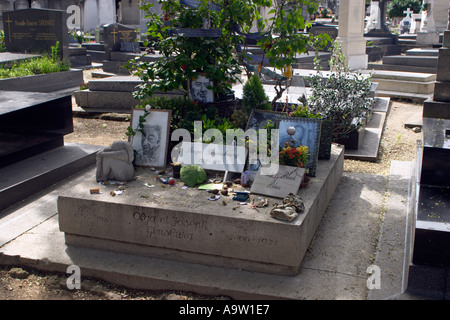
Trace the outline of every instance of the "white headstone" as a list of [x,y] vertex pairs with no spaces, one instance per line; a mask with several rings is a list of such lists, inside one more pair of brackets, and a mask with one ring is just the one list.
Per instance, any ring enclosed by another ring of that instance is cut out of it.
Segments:
[[447,29],[448,19],[449,4],[449,0],[436,0],[432,2],[433,10],[433,14],[434,18],[435,28],[437,32],[442,32],[446,30]]
[[98,11],[97,0],[85,0],[83,11],[83,28],[85,32],[89,32],[95,30],[98,25],[99,27],[98,15]]
[[366,69],[368,65],[368,56],[366,53],[366,43],[364,35],[365,0],[340,0],[338,36],[337,40],[340,44],[343,52],[347,60],[347,63],[350,70]]
[[[421,26],[420,31],[417,35],[416,43],[419,45],[427,46],[439,43],[439,33],[437,30],[435,22],[435,12],[436,6],[435,6],[437,2],[441,2],[443,0],[435,0],[437,1],[429,0],[424,0],[424,4],[428,4],[427,10],[423,12],[422,22]],[[448,16],[448,11],[449,1],[445,0],[447,4],[447,8],[448,9],[444,10],[446,15]]]
[[116,13],[115,0],[100,0],[102,1],[98,1],[99,19],[99,26],[107,25],[116,22]]
[[407,10],[403,12],[406,16],[399,24],[399,33],[402,34],[409,32],[411,25],[412,20],[411,15],[414,12],[409,8],[407,8]]
[[418,33],[420,30],[421,22],[422,18],[422,14],[420,13],[418,14],[412,14],[412,19],[410,28],[409,33],[414,34]]
[[373,29],[379,29],[381,26],[381,20],[380,22],[381,17],[379,5],[379,1],[372,1],[371,3],[370,10],[370,14],[367,26],[366,28],[366,32],[367,32]]
[[406,19],[407,21],[411,21],[412,17],[410,16],[415,12],[413,11],[409,8],[407,8],[407,10],[402,13],[406,14],[406,18],[405,16],[404,20]]
[[26,0],[16,0],[14,4],[15,8],[15,10],[24,9],[30,8],[29,7],[29,2]]

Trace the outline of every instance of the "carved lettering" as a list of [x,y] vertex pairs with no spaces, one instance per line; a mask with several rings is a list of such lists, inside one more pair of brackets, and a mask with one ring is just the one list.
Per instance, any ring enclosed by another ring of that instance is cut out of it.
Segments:
[[207,230],[207,221],[197,221],[184,218],[174,217],[170,217],[166,215],[153,215],[135,211],[131,214],[134,220],[147,226],[146,231],[146,236],[149,238],[156,238],[158,237],[192,241],[194,233],[190,231],[202,230]]
[[232,234],[227,237],[227,240],[232,241],[238,242],[243,243],[241,242],[251,243],[262,246],[271,247],[276,247],[277,245],[277,240],[261,237],[253,237],[246,235]]

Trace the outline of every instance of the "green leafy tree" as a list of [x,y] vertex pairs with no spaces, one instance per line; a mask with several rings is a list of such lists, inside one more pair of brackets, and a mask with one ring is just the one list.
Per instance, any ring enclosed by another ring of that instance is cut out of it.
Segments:
[[419,13],[422,8],[422,1],[416,0],[393,0],[388,3],[386,12],[388,17],[390,18],[397,17],[401,17],[405,16],[404,11],[406,11],[408,7],[409,8],[415,13]]
[[247,114],[248,117],[252,109],[261,109],[270,110],[271,106],[269,102],[269,99],[264,90],[264,88],[257,74],[253,74],[248,80],[245,84],[243,88],[243,95],[242,104],[243,108]]
[[[292,74],[292,65],[297,54],[306,52],[308,43],[313,36],[301,32],[308,24],[301,15],[304,9],[311,13],[317,9],[317,0],[307,0],[301,1],[283,0],[216,0],[210,3],[206,0],[198,0],[198,6],[193,8],[174,0],[160,1],[165,18],[151,12],[152,4],[146,3],[142,8],[146,13],[149,20],[147,24],[147,36],[149,40],[145,44],[160,51],[161,58],[152,62],[145,62],[138,59],[130,62],[129,68],[145,82],[133,95],[140,100],[151,95],[157,90],[168,92],[175,89],[183,89],[187,92],[188,80],[200,73],[205,73],[214,82],[213,89],[216,94],[225,93],[237,82],[242,71],[241,66],[248,65],[250,57],[243,46],[252,27],[257,26],[261,33],[256,43],[263,51],[271,66],[283,71],[288,79]],[[206,20],[212,29],[220,30],[220,37],[185,37],[175,34],[174,29],[202,29]],[[266,8],[271,18],[263,19],[259,13]],[[322,39],[330,40],[325,34]],[[280,95],[282,91],[280,83]],[[262,64],[259,69],[261,73]]]

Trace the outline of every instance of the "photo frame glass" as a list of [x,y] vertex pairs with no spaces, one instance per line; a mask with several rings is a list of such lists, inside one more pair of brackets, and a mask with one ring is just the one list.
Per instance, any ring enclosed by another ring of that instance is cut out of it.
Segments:
[[[286,142],[295,141],[295,147],[303,145],[308,147],[309,155],[308,163],[305,165],[309,170],[309,176],[315,177],[318,158],[318,153],[320,140],[321,124],[321,119],[300,118],[296,118],[288,117],[290,118],[281,119],[278,124],[279,134],[279,145],[283,147]],[[287,132],[289,127],[295,127],[295,134],[291,136]]]
[[246,129],[246,130],[251,129],[253,129],[257,131],[264,128],[264,127],[268,122],[270,120],[276,125],[277,125],[279,120],[284,118],[287,117],[287,114],[282,112],[268,111],[267,110],[253,109],[250,114]]
[[210,103],[214,102],[213,80],[209,79],[206,74],[199,74],[197,77],[193,78],[188,81],[188,86],[189,98],[194,101],[201,103]]
[[[135,165],[140,166],[160,168],[164,168],[167,163],[167,156],[169,139],[171,116],[171,110],[150,110],[147,114],[144,109],[133,109],[131,119],[131,127],[137,133],[129,139],[135,154]],[[139,130],[140,118],[145,116],[145,121],[143,121],[143,128]]]

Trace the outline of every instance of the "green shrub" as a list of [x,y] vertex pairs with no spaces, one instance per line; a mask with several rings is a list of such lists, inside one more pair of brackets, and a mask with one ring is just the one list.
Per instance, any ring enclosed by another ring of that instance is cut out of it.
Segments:
[[371,82],[371,77],[357,72],[350,72],[347,66],[345,57],[339,44],[334,42],[332,58],[330,61],[331,70],[333,70],[327,78],[321,72],[320,64],[316,59],[316,70],[318,71],[315,75],[308,77],[311,88],[311,94],[308,99],[308,103],[311,113],[321,115],[323,119],[334,122],[333,133],[333,138],[345,137],[351,132],[360,128],[370,117],[373,104],[373,100],[370,96]]
[[52,47],[52,51],[51,56],[45,55],[41,57],[29,59],[15,64],[8,68],[2,67],[0,69],[0,79],[8,78],[21,77],[41,74],[45,74],[57,72],[66,71],[70,69],[69,65],[61,61],[57,54],[57,49],[58,43],[56,46]]
[[6,50],[5,42],[5,38],[4,31],[2,30],[0,30],[0,52],[5,52]]
[[256,109],[271,110],[271,105],[268,97],[265,92],[262,84],[259,78],[256,74],[253,74],[248,80],[245,84],[243,88],[243,94],[242,105],[245,112],[249,115],[252,109]]

